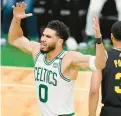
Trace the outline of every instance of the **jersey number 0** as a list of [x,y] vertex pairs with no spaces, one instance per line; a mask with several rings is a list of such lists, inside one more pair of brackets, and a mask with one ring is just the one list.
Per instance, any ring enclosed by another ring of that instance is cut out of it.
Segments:
[[48,87],[46,85],[40,84],[39,87],[39,98],[41,102],[46,103],[48,99]]

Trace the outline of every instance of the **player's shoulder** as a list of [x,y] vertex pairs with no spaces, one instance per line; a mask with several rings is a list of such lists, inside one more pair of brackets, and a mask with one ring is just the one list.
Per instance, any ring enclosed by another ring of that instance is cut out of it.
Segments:
[[113,55],[121,52],[121,50],[116,48],[112,48],[106,51],[108,57],[109,56],[111,55],[112,57]]
[[106,57],[109,58],[107,57],[115,51],[113,48],[112,48],[108,50],[105,50]]
[[65,61],[66,60],[70,60],[70,61],[77,57],[77,56],[84,55],[82,53],[75,51],[67,51],[67,52],[64,56]]
[[68,56],[72,56],[72,57],[76,55],[77,54],[82,54],[82,53],[75,51],[68,51],[67,54]]
[[40,49],[40,45],[41,44],[37,43],[33,46],[32,50],[32,54],[34,59],[36,58],[38,54],[41,54]]

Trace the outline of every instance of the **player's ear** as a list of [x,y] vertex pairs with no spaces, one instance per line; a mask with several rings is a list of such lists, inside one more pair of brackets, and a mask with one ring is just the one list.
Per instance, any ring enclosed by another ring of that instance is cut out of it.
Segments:
[[111,40],[115,39],[114,38],[113,33],[111,33]]
[[63,39],[59,39],[58,42],[59,45],[62,45],[63,43]]

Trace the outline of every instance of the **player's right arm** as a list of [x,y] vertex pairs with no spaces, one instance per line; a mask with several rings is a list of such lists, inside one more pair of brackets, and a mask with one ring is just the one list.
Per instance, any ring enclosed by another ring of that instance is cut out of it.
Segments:
[[16,2],[16,6],[12,6],[13,8],[13,17],[10,27],[8,35],[8,42],[12,45],[18,48],[23,51],[31,54],[35,56],[36,56],[35,53],[36,55],[35,50],[37,53],[40,47],[40,44],[38,42],[30,41],[25,37],[23,36],[23,32],[20,25],[21,25],[21,20],[24,18],[26,18],[33,15],[31,13],[27,14],[25,14],[26,5],[23,1],[21,4],[17,3]]
[[99,90],[102,79],[102,71],[94,71],[92,74],[90,86],[89,97],[89,105],[88,103],[89,109],[89,116],[96,116],[96,112],[98,104],[99,98]]

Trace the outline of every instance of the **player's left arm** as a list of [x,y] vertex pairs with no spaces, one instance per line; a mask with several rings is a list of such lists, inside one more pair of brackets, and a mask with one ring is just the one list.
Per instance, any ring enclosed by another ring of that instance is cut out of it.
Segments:
[[[95,70],[100,70],[104,68],[105,67],[105,63],[103,63],[104,61],[99,57],[97,57],[90,55],[84,55],[81,53],[73,51],[70,51],[68,54],[68,56],[71,61],[71,66],[75,66],[79,68],[77,69],[81,68],[85,70],[90,70],[88,69]],[[99,58],[99,60],[97,59]]]
[[96,116],[96,112],[98,104],[99,98],[99,90],[102,79],[102,71],[96,71],[94,72],[93,73],[91,79],[90,87],[89,96],[88,108],[89,112],[89,116]]
[[73,51],[71,54],[73,56],[70,56],[70,57],[72,61],[72,65],[78,66],[79,68],[88,69],[97,70],[101,70],[105,67],[106,61],[105,49],[102,41],[101,36],[99,24],[97,17],[94,17],[93,21],[94,35],[95,33],[96,43],[96,56],[83,55],[83,54],[76,52]]

